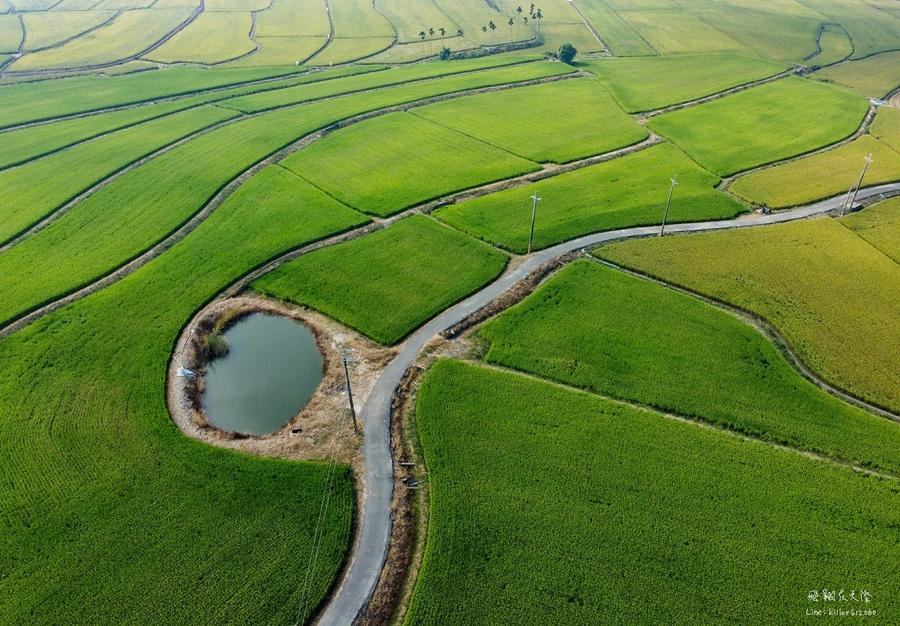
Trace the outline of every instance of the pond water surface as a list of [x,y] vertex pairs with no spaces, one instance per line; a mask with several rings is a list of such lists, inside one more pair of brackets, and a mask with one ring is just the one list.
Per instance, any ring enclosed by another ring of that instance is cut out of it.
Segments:
[[317,347],[313,334],[305,325],[287,318],[259,313],[255,313],[239,320],[223,334],[229,344],[229,354],[207,365],[203,403],[210,423],[222,430],[257,435],[268,434],[277,431],[304,407],[323,378],[323,358]]

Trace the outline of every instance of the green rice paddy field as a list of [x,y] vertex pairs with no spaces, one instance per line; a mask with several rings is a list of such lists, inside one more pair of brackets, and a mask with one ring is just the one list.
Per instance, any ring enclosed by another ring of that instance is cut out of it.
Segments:
[[[366,218],[344,207],[280,168],[270,168],[255,177],[196,230],[167,253],[111,287],[51,315],[0,342],[0,481],[8,487],[0,492],[0,515],[5,529],[0,559],[5,576],[0,581],[0,613],[10,620],[33,623],[145,621],[150,614],[157,622],[264,621],[291,622],[296,619],[301,591],[298,583],[305,574],[327,471],[324,465],[252,457],[204,445],[183,436],[169,419],[161,386],[175,336],[196,307],[255,265],[290,248],[362,224]],[[312,605],[318,603],[330,584],[348,546],[353,498],[348,469],[340,466],[325,526],[326,532],[311,591]],[[24,391],[20,381],[31,380]]]
[[900,425],[847,405],[803,379],[761,333],[729,314],[689,296],[589,261],[580,261],[565,268],[522,303],[486,324],[479,333],[489,344],[486,361],[521,370],[608,396],[719,424],[733,430],[863,465],[879,467],[900,475]]
[[723,176],[807,152],[844,139],[857,129],[867,110],[867,100],[847,90],[795,77],[790,77],[691,108],[665,114],[651,119],[650,128],[673,141],[705,168]]
[[436,314],[498,276],[506,266],[507,256],[427,217],[415,216],[404,219],[389,227],[355,240],[308,254],[288,263],[255,282],[253,288],[264,294],[314,308],[354,328],[383,344],[394,344]]
[[672,175],[676,175],[679,182],[669,213],[669,222],[725,218],[733,217],[744,210],[743,206],[713,188],[719,178],[702,169],[671,144],[661,144],[611,161],[590,166],[524,186],[498,192],[437,209],[435,216],[462,231],[517,253],[527,251],[530,227],[531,195],[536,193],[541,199],[535,225],[534,247],[538,249],[579,236],[599,231],[661,222]]
[[900,339],[895,326],[900,313],[900,265],[837,221],[826,218],[755,229],[651,239],[613,244],[598,249],[599,256],[731,303],[763,316],[779,329],[808,366],[835,385],[896,411],[900,408],[900,384],[898,360]]
[[761,621],[803,620],[809,590],[822,588],[822,580],[851,580],[860,587],[887,590],[879,606],[895,612],[897,580],[890,572],[897,558],[898,489],[894,481],[879,480],[783,451],[610,402],[602,398],[535,379],[457,361],[440,361],[430,369],[420,389],[416,417],[430,483],[430,520],[424,560],[406,620],[407,624],[521,623],[525,624],[648,623],[730,622],[737,611]]
[[[0,337],[0,624],[307,624],[335,590],[359,525],[359,490],[369,475],[364,464],[301,460],[290,437],[321,444],[304,428],[267,448],[286,458],[258,455],[267,442],[232,440],[221,448],[187,437],[172,420],[166,387],[173,346],[195,314],[254,269],[343,232],[348,239],[299,256],[254,279],[247,291],[317,311],[385,346],[395,346],[421,325],[517,266],[528,245],[532,194],[538,194],[535,249],[601,231],[660,224],[672,176],[678,176],[668,222],[738,218],[751,203],[785,207],[845,192],[869,152],[875,157],[864,184],[900,180],[900,112],[882,105],[868,133],[843,146],[831,146],[857,131],[869,103],[896,90],[900,11],[891,0],[547,0],[532,7],[505,0],[82,0],[0,0],[0,281],[0,326],[114,272],[152,248],[158,255],[114,282]],[[837,387],[895,412],[900,411],[900,201],[892,198],[845,217],[610,244],[552,274],[527,298],[485,322],[461,342],[436,343],[469,360],[437,359],[414,389],[407,431],[428,502],[423,559],[402,621],[407,624],[790,623],[803,621],[812,588],[870,589],[880,618],[898,612],[900,425],[832,396],[804,378],[769,338],[723,308],[612,266],[612,261],[745,309],[772,322],[808,367]],[[426,214],[413,207],[493,182],[499,184]],[[656,111],[771,77],[768,83],[670,113]],[[573,65],[546,58],[565,41],[579,48]],[[197,215],[203,216],[167,249],[154,247]],[[727,193],[716,189],[723,178],[793,157],[791,161],[730,179]],[[585,166],[574,161],[628,147],[624,154]],[[807,76],[776,77],[798,64],[814,70]],[[442,46],[473,58],[438,60]],[[282,155],[279,150],[320,131],[322,135]]]

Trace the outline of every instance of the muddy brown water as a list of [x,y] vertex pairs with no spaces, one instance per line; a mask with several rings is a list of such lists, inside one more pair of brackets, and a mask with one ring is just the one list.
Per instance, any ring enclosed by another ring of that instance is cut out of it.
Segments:
[[203,404],[210,423],[222,430],[255,435],[264,435],[277,431],[297,414],[307,403],[323,377],[323,357],[318,349],[312,332],[301,323],[282,317],[259,313],[254,313],[238,321],[223,333],[229,344],[229,352],[225,357],[215,360],[207,366]]

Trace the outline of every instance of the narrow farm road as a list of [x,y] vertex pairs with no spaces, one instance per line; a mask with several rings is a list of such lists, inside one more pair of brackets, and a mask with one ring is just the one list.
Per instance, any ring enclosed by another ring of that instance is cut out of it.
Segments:
[[[390,435],[392,397],[405,373],[429,340],[490,303],[542,265],[574,251],[616,240],[655,235],[659,230],[658,226],[621,229],[588,235],[533,253],[492,283],[444,312],[421,327],[406,340],[397,356],[388,364],[361,410],[360,417],[365,426],[363,447],[365,472],[362,477],[363,491],[359,531],[344,577],[331,600],[323,611],[319,624],[325,626],[345,626],[352,623],[366,606],[377,583],[387,556],[391,532],[391,506],[393,491],[393,463]],[[689,233],[781,223],[824,214],[838,207],[843,199],[843,194],[810,205],[768,215],[752,214],[735,219],[670,225],[666,228],[668,233]],[[900,193],[900,182],[860,190],[860,199]]]

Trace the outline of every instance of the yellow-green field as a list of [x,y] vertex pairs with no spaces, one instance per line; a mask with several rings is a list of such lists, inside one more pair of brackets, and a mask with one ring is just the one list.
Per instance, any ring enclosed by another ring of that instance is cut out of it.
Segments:
[[846,227],[828,217],[756,229],[744,229],[706,234],[647,239],[604,246],[597,252],[603,257],[753,311],[772,322],[791,343],[805,363],[829,381],[861,397],[897,411],[900,407],[900,335],[895,327],[900,316],[900,265]]

